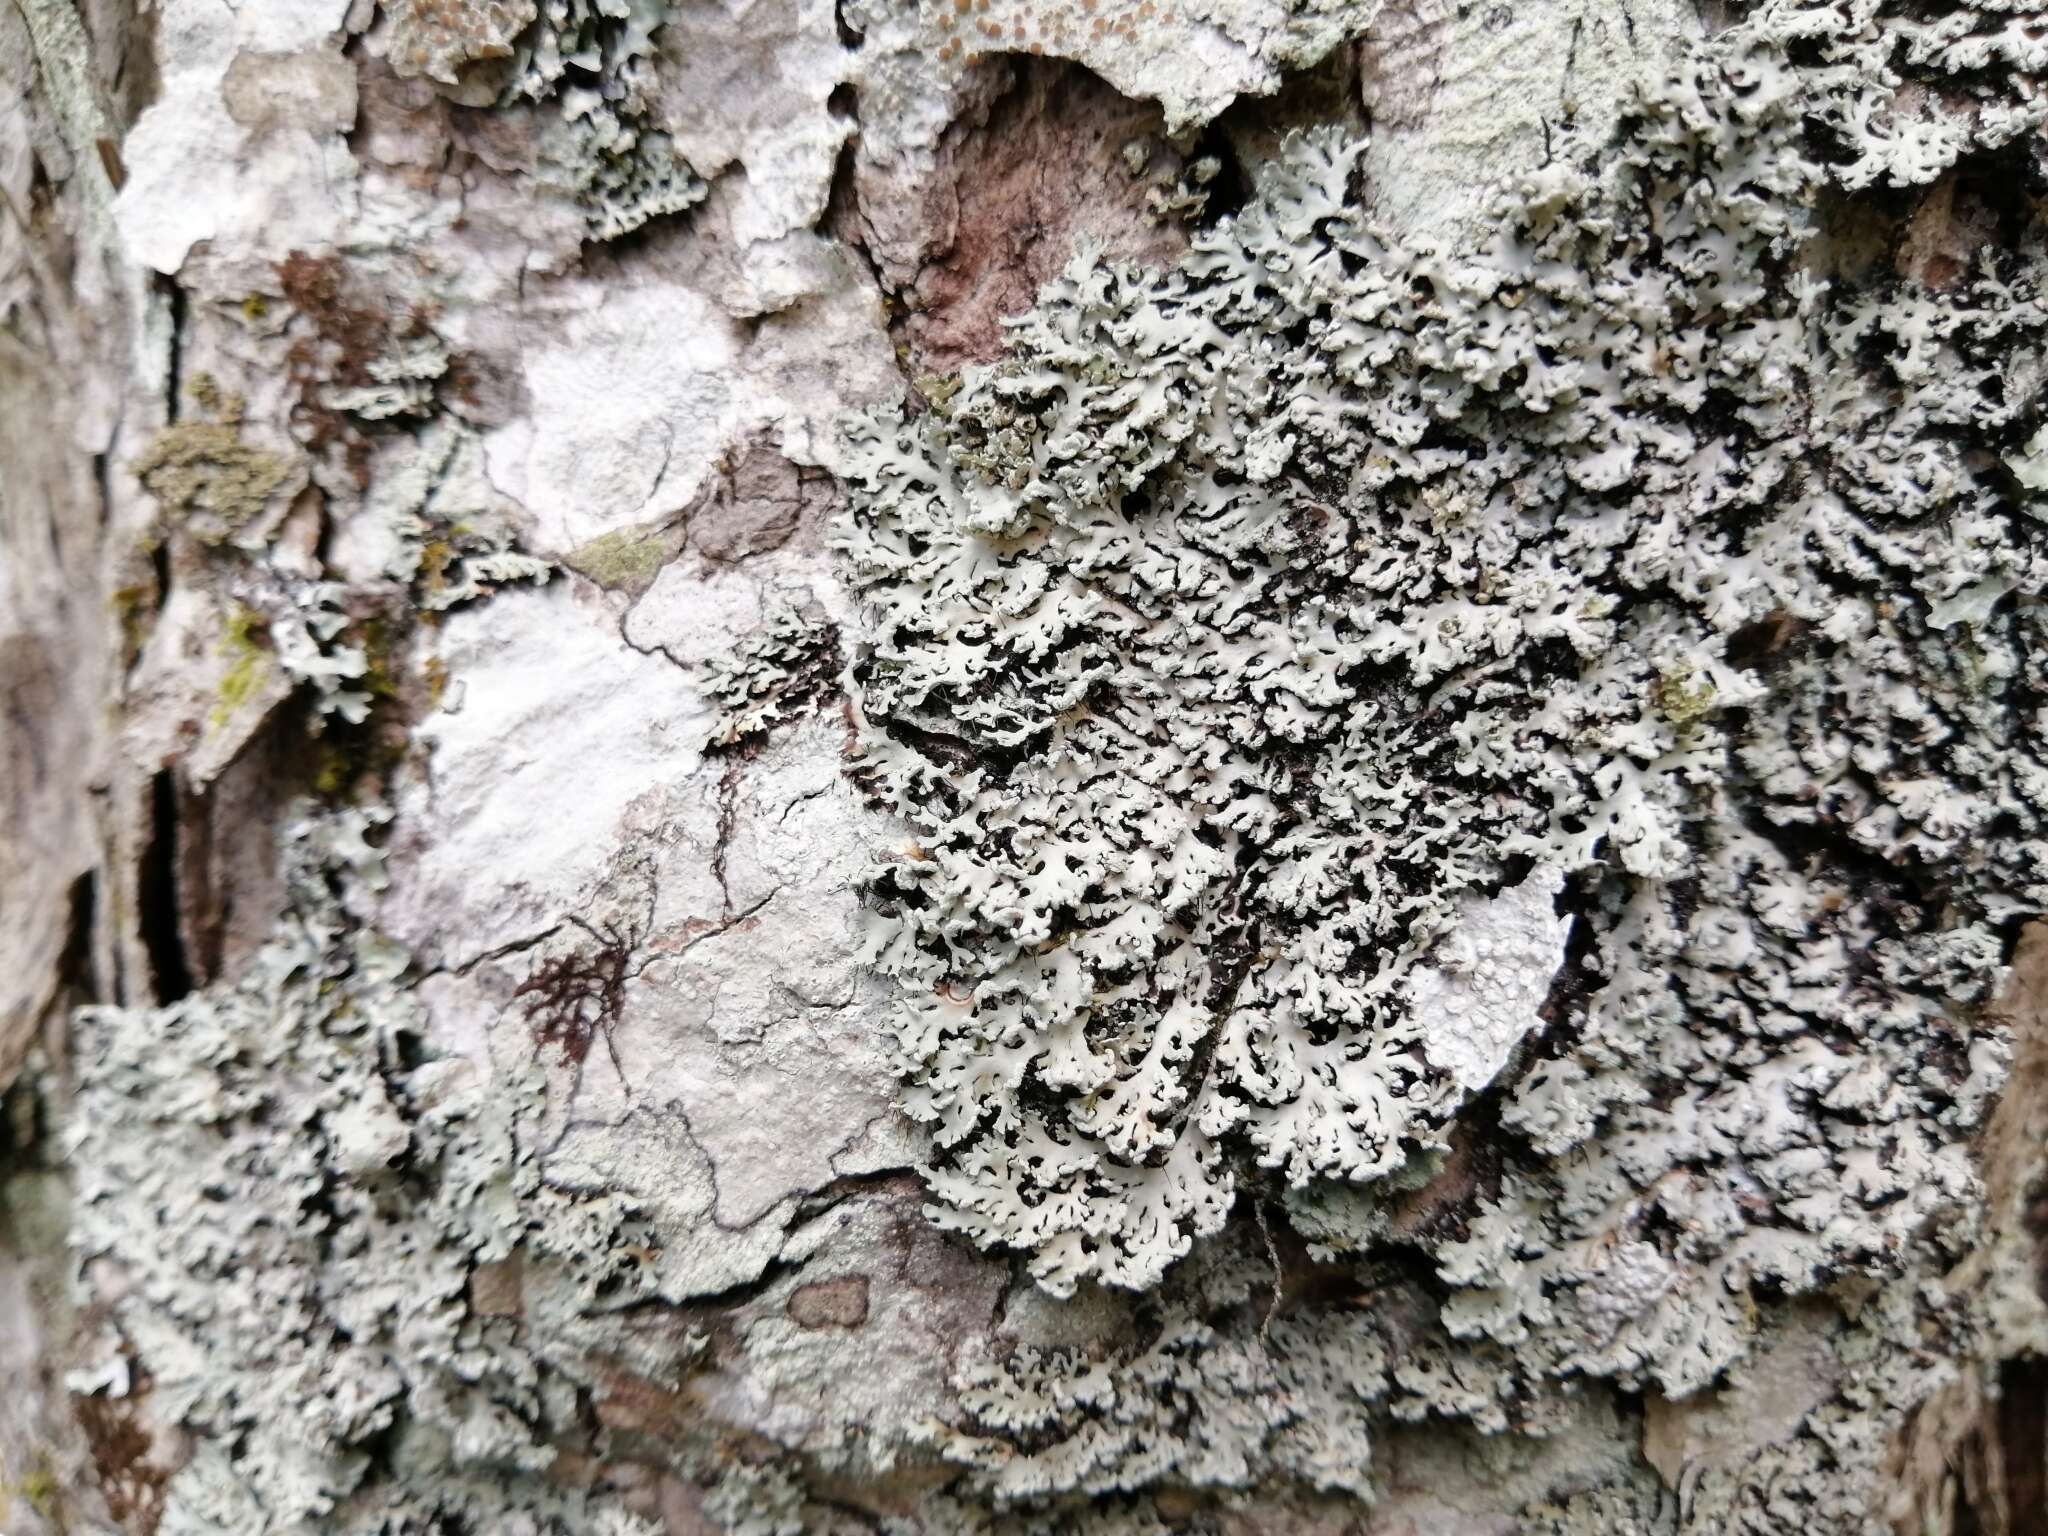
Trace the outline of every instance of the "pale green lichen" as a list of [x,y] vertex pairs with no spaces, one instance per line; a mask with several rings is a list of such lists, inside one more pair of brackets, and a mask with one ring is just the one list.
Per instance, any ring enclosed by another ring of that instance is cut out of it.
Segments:
[[842,663],[838,627],[809,605],[789,601],[771,610],[763,625],[707,664],[706,691],[718,713],[706,740],[706,750],[723,751],[756,745],[780,725],[813,708],[839,686]]
[[1653,687],[1653,699],[1658,712],[1675,726],[1682,728],[1709,717],[1717,707],[1718,696],[1711,679],[1696,673],[1681,662],[1671,670],[1660,673]]
[[546,122],[543,180],[559,184],[582,208],[589,239],[612,240],[636,230],[655,218],[687,210],[705,198],[709,186],[677,152],[670,136],[658,127],[645,102],[657,33],[665,18],[665,7],[656,0],[541,0],[538,19],[517,41],[503,100],[553,103],[560,110]]
[[209,723],[217,727],[225,723],[257,694],[270,668],[270,654],[257,638],[264,626],[262,615],[239,605],[229,614],[219,649],[229,663],[217,689],[217,700]]
[[[1358,212],[1358,145],[1324,132],[1291,142],[1247,206],[1162,275],[1079,256],[1014,330],[1010,353],[925,415],[871,417],[849,437],[847,553],[873,616],[853,661],[860,776],[918,840],[874,880],[870,955],[903,989],[896,1034],[908,1108],[931,1127],[936,1218],[985,1246],[1019,1249],[1042,1284],[1152,1286],[1250,1192],[1280,1200],[1336,1264],[1398,1248],[1443,1283],[1418,1399],[1484,1425],[1585,1377],[1690,1394],[1743,1358],[1779,1299],[1869,1277],[1907,1297],[1972,1243],[1979,1197],[1971,1144],[2004,1074],[2005,1031],[1977,1008],[1999,978],[2008,924],[2048,907],[2048,744],[2041,722],[2048,546],[2030,476],[2048,324],[2039,220],[1940,289],[1876,272],[1819,282],[1825,199],[1928,180],[2040,126],[2039,43],[1994,6],[1909,15],[1860,4],[1765,6],[1647,89],[1593,161],[1551,164],[1511,191],[1482,250],[1396,244]],[[1460,935],[1537,869],[1561,884],[1576,943],[1553,1004],[1459,1023],[1439,999]],[[1396,1226],[1390,1211],[1449,1163],[1475,1088],[1493,1081],[1511,1154],[1431,1224]],[[1842,1408],[1851,1457],[1817,1414],[1791,1449],[1801,1499],[1841,1531],[1879,1416]],[[1485,1042],[1463,1075],[1440,1054],[1446,1030]],[[1095,1405],[1068,1394],[1063,1434],[1093,1433]]]
[[369,692],[359,685],[369,672],[369,659],[362,646],[340,639],[352,622],[345,606],[346,592],[339,582],[288,580],[271,613],[270,636],[280,667],[296,681],[311,684],[316,707],[322,715],[335,715],[354,725],[367,717],[371,700]]
[[19,1481],[0,1485],[0,1519],[6,1515],[5,1498],[20,1497],[39,1515],[46,1520],[54,1519],[60,1485],[45,1462],[29,1469]]
[[680,552],[683,540],[681,528],[670,525],[619,529],[577,547],[564,558],[562,563],[600,586],[638,596],[646,592],[663,566]]
[[328,411],[348,413],[365,422],[432,415],[438,408],[437,389],[447,372],[450,359],[445,346],[433,332],[426,330],[388,341],[384,350],[362,364],[360,381],[348,384],[323,383],[316,386],[313,394],[319,406]]
[[[150,1413],[199,1437],[194,1455],[168,1483],[159,1529],[171,1536],[227,1531],[500,1529],[645,1531],[646,1527],[548,1475],[561,1436],[579,1425],[577,1400],[604,1317],[642,1288],[649,1237],[627,1200],[557,1191],[539,1177],[535,1137],[542,1091],[537,1072],[495,1083],[475,1062],[422,1055],[419,1012],[401,983],[405,956],[346,922],[335,893],[379,879],[372,817],[358,811],[295,825],[285,848],[293,912],[242,979],[157,1009],[88,1009],[77,1020],[78,1098],[67,1149],[77,1188],[72,1241],[82,1263],[101,1279],[116,1349],[147,1374]],[[514,1316],[473,1306],[469,1287],[477,1267],[520,1259],[523,1301]],[[87,1372],[78,1389],[120,1393],[130,1370]]]

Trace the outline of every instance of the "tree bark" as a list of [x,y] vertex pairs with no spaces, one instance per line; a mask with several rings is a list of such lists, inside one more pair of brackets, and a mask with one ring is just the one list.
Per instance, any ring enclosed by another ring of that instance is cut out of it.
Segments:
[[2048,1519],[2048,956],[2048,660],[2035,645],[2048,569],[2048,44],[2020,6],[1262,0],[277,0],[5,0],[0,32],[0,1380],[0,1531],[1330,1532],[2034,1532]]

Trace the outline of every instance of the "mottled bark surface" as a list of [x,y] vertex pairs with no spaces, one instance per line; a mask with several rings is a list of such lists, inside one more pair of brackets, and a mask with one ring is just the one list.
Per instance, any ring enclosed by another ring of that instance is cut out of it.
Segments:
[[[0,0],[0,1382],[0,1530],[1323,1533],[2034,1532],[2048,1507],[2048,1005],[2032,637],[2044,567],[2048,41],[2023,8],[1296,0],[277,0]],[[1299,1031],[1338,1065],[1288,1088],[1260,986],[1303,955],[1301,994],[1360,986]],[[1365,822],[1301,809],[1351,771],[1332,742],[1377,708],[1403,736]]]

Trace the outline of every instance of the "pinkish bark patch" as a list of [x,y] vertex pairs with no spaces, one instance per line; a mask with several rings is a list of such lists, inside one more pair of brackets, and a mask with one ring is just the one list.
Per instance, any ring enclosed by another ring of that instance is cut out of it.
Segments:
[[849,1329],[858,1328],[866,1322],[869,1309],[869,1279],[864,1275],[848,1275],[805,1284],[791,1294],[785,1306],[786,1314],[801,1327],[813,1330],[834,1327]]
[[1114,257],[1162,265],[1175,260],[1186,247],[1186,230],[1151,218],[1146,201],[1154,188],[1174,182],[1183,159],[1164,139],[1162,115],[1155,104],[1132,101],[1083,67],[1054,60],[1022,59],[993,66],[1013,71],[1013,82],[982,115],[956,124],[942,150],[940,171],[926,190],[926,216],[933,235],[930,253],[903,295],[909,311],[902,332],[922,372],[949,372],[999,353],[1003,318],[1029,309],[1039,287],[1068,261],[1077,235],[1093,235]]

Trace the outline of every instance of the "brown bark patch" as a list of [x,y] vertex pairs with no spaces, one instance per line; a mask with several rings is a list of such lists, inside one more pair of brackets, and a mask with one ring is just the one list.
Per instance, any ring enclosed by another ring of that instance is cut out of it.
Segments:
[[608,1429],[640,1432],[669,1443],[685,1443],[702,1410],[685,1393],[665,1388],[624,1369],[604,1370],[601,1387],[592,1404],[599,1422]]
[[834,1327],[849,1329],[861,1327],[867,1320],[869,1309],[869,1281],[866,1275],[848,1275],[805,1284],[791,1294],[785,1305],[786,1314],[801,1327],[812,1330]]
[[733,563],[781,548],[798,532],[807,506],[830,498],[819,473],[804,470],[764,443],[755,442],[735,449],[726,469],[712,477],[686,514],[690,544],[705,558],[724,563]]
[[1039,288],[1065,265],[1080,234],[1098,238],[1113,257],[1165,266],[1187,246],[1185,230],[1153,220],[1146,205],[1151,190],[1179,173],[1182,157],[1165,141],[1163,117],[1156,105],[1128,99],[1087,69],[1062,61],[1023,58],[994,65],[1014,71],[1014,86],[995,100],[983,121],[957,124],[946,147],[940,175],[925,193],[927,225],[950,234],[927,258],[905,296],[911,311],[904,332],[921,371],[945,373],[995,356],[1002,350],[1004,318],[1030,309]]
[[316,134],[344,132],[354,125],[357,109],[357,84],[354,66],[341,54],[317,50],[293,53],[277,53],[243,50],[234,57],[222,82],[222,101],[235,122],[258,129],[301,128]]
[[125,1528],[148,1535],[155,1531],[161,1518],[165,1488],[172,1471],[154,1461],[152,1436],[138,1421],[133,1401],[93,1395],[75,1398],[77,1420],[84,1432],[97,1480],[110,1515]]
[[1939,289],[1953,287],[1970,273],[1978,250],[1998,240],[1999,217],[1977,180],[1951,171],[1928,188],[1906,220],[1895,265],[1900,275]]
[[508,1259],[477,1265],[469,1279],[469,1301],[471,1310],[479,1315],[514,1317],[523,1314],[523,1258],[516,1252]]
[[1886,1502],[1892,1528],[1903,1536],[2037,1536],[2048,1531],[2048,1372],[2038,1345],[2048,1323],[2048,1137],[2048,923],[2036,922],[2023,930],[2007,987],[1995,1007],[2012,1029],[2013,1056],[2000,1104],[1981,1141],[1986,1200],[1983,1244],[1947,1278],[1951,1289],[1990,1291],[1989,1331],[1954,1382],[1917,1407],[1894,1451]]

